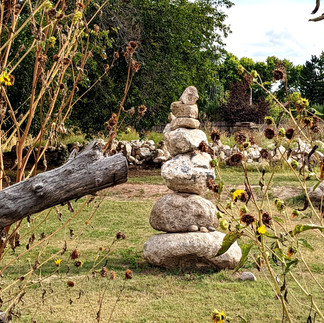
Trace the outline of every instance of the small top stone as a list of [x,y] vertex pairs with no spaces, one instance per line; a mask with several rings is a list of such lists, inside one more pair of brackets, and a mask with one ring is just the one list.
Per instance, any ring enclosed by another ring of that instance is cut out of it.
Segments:
[[181,96],[179,100],[183,102],[182,103],[186,104],[191,105],[195,104],[196,102],[199,98],[198,92],[195,86],[190,86],[189,87],[185,89],[185,90]]

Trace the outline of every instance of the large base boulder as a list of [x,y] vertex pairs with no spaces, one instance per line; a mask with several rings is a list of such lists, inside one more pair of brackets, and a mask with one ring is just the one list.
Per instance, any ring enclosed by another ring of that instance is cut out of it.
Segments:
[[144,245],[143,256],[150,264],[168,268],[198,269],[203,268],[208,268],[221,269],[228,268],[232,269],[236,267],[242,256],[241,250],[236,241],[227,251],[227,252],[217,257],[215,257],[221,246],[225,234],[220,232],[214,231],[216,232],[204,233],[200,232],[178,233],[168,233],[151,236]]
[[217,209],[215,205],[210,201],[198,195],[179,193],[175,193],[171,194],[167,194],[157,201],[153,207],[150,217],[150,223],[153,228],[160,231],[169,232],[186,232],[191,231],[190,227],[194,225],[198,228],[203,227],[216,227],[218,223],[217,216],[216,218]]
[[215,179],[215,174],[214,169],[211,168],[210,164],[211,158],[209,154],[196,151],[191,153],[178,155],[172,159],[163,164],[161,171],[161,175],[169,189],[177,192],[190,193],[202,195],[206,194],[208,190],[206,183],[210,179]]

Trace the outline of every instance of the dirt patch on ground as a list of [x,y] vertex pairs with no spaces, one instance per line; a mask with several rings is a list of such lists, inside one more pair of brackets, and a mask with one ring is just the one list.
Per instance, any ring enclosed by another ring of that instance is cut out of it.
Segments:
[[272,187],[271,190],[274,196],[282,200],[286,200],[286,199],[298,196],[303,193],[303,189],[302,188],[294,187],[284,187],[278,186],[276,187]]
[[117,186],[106,189],[105,192],[108,198],[115,199],[127,200],[132,199],[156,200],[167,194],[171,193],[173,192],[164,185],[147,184],[123,183]]
[[[128,200],[135,199],[152,200],[156,200],[167,194],[174,192],[166,187],[168,186],[157,184],[143,184],[129,183],[125,183],[114,187],[109,188],[104,191],[108,198],[113,199]],[[282,200],[298,196],[302,193],[302,189],[294,187],[282,187],[278,186],[270,188],[270,192],[273,196]],[[244,189],[243,185],[242,187],[235,187],[238,189]],[[262,194],[258,193],[257,196]],[[251,188],[254,189],[254,187]]]

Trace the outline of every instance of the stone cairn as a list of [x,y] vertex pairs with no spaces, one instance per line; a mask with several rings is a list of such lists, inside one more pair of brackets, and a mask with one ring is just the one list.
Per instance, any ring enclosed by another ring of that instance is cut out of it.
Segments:
[[161,174],[168,188],[174,191],[158,200],[153,207],[150,217],[150,225],[155,229],[166,233],[151,236],[144,245],[144,258],[151,264],[168,268],[197,268],[206,267],[219,269],[224,268],[235,268],[241,257],[241,250],[237,243],[233,244],[227,252],[220,256],[215,257],[222,244],[225,234],[215,231],[218,223],[216,214],[217,210],[214,204],[203,197],[207,192],[207,179],[215,179],[215,173],[210,165],[211,157],[206,152],[201,152],[198,148],[202,141],[207,142],[207,138],[204,132],[198,129],[200,125],[198,119],[198,109],[196,102],[199,98],[196,87],[190,86],[184,92],[179,100],[171,104],[170,122],[164,130],[165,142],[172,159],[164,163],[161,170]]

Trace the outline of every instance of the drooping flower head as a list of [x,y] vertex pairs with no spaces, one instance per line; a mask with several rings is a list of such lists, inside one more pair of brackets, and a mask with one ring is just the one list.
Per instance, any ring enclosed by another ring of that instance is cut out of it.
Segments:
[[282,80],[283,82],[286,78],[286,69],[284,63],[280,61],[278,61],[275,70],[273,72],[273,77],[275,81]]

